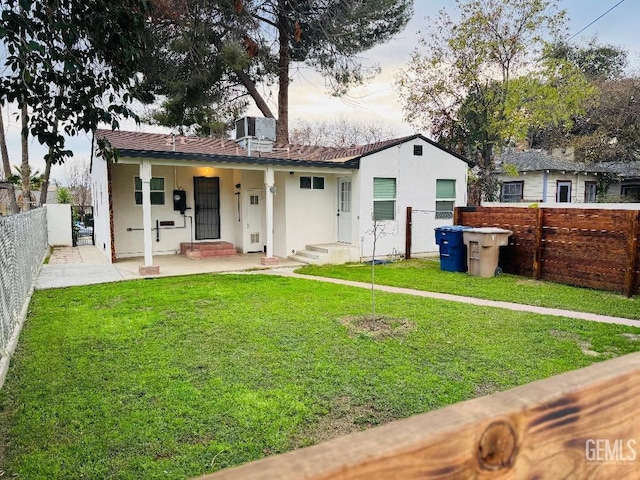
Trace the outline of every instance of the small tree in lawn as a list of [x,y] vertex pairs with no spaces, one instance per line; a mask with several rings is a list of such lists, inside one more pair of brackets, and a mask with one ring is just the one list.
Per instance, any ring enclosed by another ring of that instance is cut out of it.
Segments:
[[371,267],[371,291],[372,313],[371,318],[372,322],[376,322],[376,310],[375,287],[375,273],[377,240],[386,236],[386,224],[376,217],[375,211],[372,214],[372,229],[365,232],[368,234],[373,236],[373,241]]

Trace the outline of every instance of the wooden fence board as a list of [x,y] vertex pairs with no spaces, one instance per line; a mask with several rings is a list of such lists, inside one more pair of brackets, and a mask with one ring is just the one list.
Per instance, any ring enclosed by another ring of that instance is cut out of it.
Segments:
[[603,261],[626,266],[627,264],[626,252],[617,245],[611,248],[606,248],[586,242],[576,242],[568,243],[543,241],[545,258],[556,257],[573,258],[575,263],[598,261]]
[[479,207],[463,207],[456,210],[458,224],[477,227],[492,226],[508,229],[514,232],[507,247],[502,247],[500,255],[500,267],[507,273],[531,275],[534,279],[543,278],[570,284],[623,292],[629,296],[637,293],[640,288],[639,272],[640,268],[640,212],[624,210],[557,208]]
[[271,478],[282,480],[446,479],[595,478],[637,479],[640,468],[640,416],[638,400],[640,393],[640,353],[634,353],[489,396],[459,403],[442,409],[402,420],[303,449],[206,476],[202,480],[253,480]]

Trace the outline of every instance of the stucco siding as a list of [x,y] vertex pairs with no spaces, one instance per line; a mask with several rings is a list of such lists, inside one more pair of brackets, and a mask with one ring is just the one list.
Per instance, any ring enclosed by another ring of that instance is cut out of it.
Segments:
[[111,242],[110,219],[107,163],[103,158],[94,156],[91,167],[92,183],[92,197],[94,220],[94,233],[95,245],[105,256],[111,262]]
[[[156,228],[156,221],[165,222],[174,221],[173,228],[160,227],[159,236],[157,231],[153,230],[153,254],[174,254],[178,252],[180,243],[191,241],[191,220],[187,217],[195,217],[194,206],[194,177],[220,177],[220,240],[233,243],[236,239],[237,221],[237,200],[235,194],[233,171],[229,169],[220,169],[209,167],[177,167],[152,165],[152,176],[164,178],[165,204],[151,206],[152,228]],[[116,257],[120,258],[143,255],[143,245],[142,220],[142,206],[135,203],[135,177],[139,175],[139,167],[135,165],[121,165],[113,165],[112,174],[112,189],[114,213],[115,245]],[[173,189],[186,191],[188,209],[184,217],[173,209]],[[194,229],[196,219],[193,218]]]
[[[375,177],[396,178],[396,188],[395,220],[380,221],[380,228],[383,232],[376,244],[376,255],[389,255],[395,252],[404,253],[405,248],[406,208],[410,206],[415,209],[436,211],[436,183],[438,179],[447,180],[455,180],[455,206],[466,206],[466,187],[467,163],[420,139],[416,140],[392,147],[361,159],[359,171],[357,175],[357,189],[360,202],[358,213],[359,219],[359,236],[361,240],[362,256],[371,257],[373,248],[373,186]],[[422,145],[423,155],[414,155],[414,145]],[[430,237],[434,237],[433,232],[425,232]]]
[[[286,239],[285,250],[278,249],[275,254],[279,256],[290,256],[294,251],[303,250],[307,244],[332,243],[337,240],[337,174],[319,171],[311,172],[296,172],[292,175],[287,172],[278,177],[284,181],[286,193]],[[324,177],[324,189],[306,189],[300,188],[300,176],[311,177]],[[279,227],[278,219],[275,219],[276,231]]]

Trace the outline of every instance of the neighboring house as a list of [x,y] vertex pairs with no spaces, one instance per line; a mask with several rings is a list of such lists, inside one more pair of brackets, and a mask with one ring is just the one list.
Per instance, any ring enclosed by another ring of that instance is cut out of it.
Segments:
[[96,245],[114,262],[119,258],[145,255],[145,267],[152,267],[152,255],[179,253],[184,242],[228,241],[239,253],[264,252],[263,263],[276,263],[278,258],[300,253],[311,245],[338,243],[347,247],[348,254],[343,261],[371,256],[373,215],[384,225],[384,235],[376,242],[377,254],[404,253],[406,207],[452,212],[454,206],[466,205],[467,163],[465,159],[444,149],[420,134],[347,149],[288,145],[278,146],[269,141],[276,127],[268,119],[246,118],[238,121],[235,141],[206,138],[98,130],[95,137],[106,139],[119,151],[118,162],[107,162],[93,153],[91,167]]
[[[500,202],[578,203],[592,203],[597,202],[597,187],[599,176],[610,172],[609,168],[605,166],[586,165],[576,162],[557,158],[540,150],[529,150],[525,151],[509,151],[497,158],[496,165],[498,178],[501,184],[500,195]],[[518,175],[514,176],[509,175],[511,169],[517,171]],[[508,168],[507,164],[514,168]]]
[[607,162],[605,165],[614,177],[608,188],[607,199],[611,201],[636,202],[640,202],[640,160],[634,161]]

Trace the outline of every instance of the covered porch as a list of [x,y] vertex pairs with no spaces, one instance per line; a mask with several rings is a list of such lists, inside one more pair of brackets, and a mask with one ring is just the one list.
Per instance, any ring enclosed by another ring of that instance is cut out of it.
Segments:
[[110,226],[111,259],[118,264],[138,262],[137,275],[159,274],[162,268],[171,268],[164,259],[185,252],[185,244],[193,246],[223,243],[230,258],[235,254],[253,254],[251,258],[258,258],[260,265],[280,265],[289,256],[311,244],[342,242],[349,244],[355,229],[337,214],[340,208],[339,193],[353,173],[349,170],[314,166],[282,165],[266,159],[263,163],[230,163],[170,158],[124,158],[110,165]]

